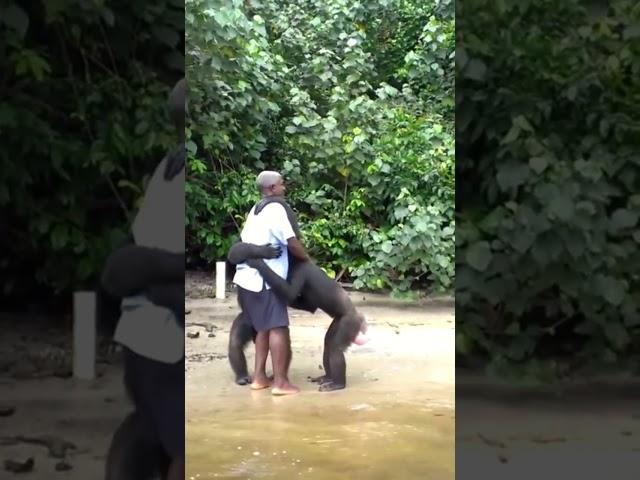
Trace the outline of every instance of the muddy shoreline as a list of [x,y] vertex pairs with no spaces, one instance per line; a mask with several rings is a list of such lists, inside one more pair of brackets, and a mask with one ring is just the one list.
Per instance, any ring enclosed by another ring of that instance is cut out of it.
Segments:
[[[187,478],[307,478],[320,480],[345,477],[375,479],[392,478],[450,480],[454,479],[455,413],[454,318],[452,305],[430,301],[408,302],[374,294],[349,293],[355,304],[368,318],[372,340],[364,346],[351,348],[347,354],[347,390],[335,392],[318,392],[317,385],[307,382],[307,376],[321,374],[323,338],[331,319],[321,311],[313,315],[289,309],[293,355],[290,378],[302,390],[299,395],[284,398],[272,397],[268,390],[255,392],[235,384],[226,354],[230,324],[239,310],[232,290],[223,302],[203,295],[192,295],[186,300],[189,311],[187,331],[193,338],[187,339]],[[253,349],[251,345],[246,352],[251,372],[253,364]]]

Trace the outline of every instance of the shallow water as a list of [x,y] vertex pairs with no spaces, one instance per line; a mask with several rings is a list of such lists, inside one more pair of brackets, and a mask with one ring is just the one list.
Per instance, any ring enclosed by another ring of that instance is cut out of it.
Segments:
[[[255,391],[235,385],[225,357],[228,328],[234,310],[226,308],[218,315],[209,302],[191,304],[193,321],[215,325],[216,337],[187,341],[187,479],[254,479],[269,478],[292,479],[413,479],[450,480],[454,479],[455,417],[454,410],[455,392],[453,312],[381,304],[374,307],[359,306],[371,319],[371,340],[367,345],[353,348],[347,353],[348,385],[346,390],[328,393],[317,391],[317,385],[307,382],[307,376],[321,374],[320,367],[323,337],[330,320],[323,315],[303,315],[290,310],[293,356],[290,378],[302,390],[300,394],[289,397],[273,397],[269,390]],[[246,350],[249,365],[253,366],[253,347]]]
[[259,392],[262,399],[254,392],[252,401],[239,402],[237,410],[198,415],[198,419],[187,423],[187,448],[188,453],[187,478],[201,479],[218,478],[286,478],[332,479],[341,478],[386,479],[390,478],[449,480],[454,478],[454,420],[451,409],[439,407],[431,408],[426,404],[352,403],[322,405],[320,397],[311,405],[300,397],[280,398],[276,401],[266,392]]

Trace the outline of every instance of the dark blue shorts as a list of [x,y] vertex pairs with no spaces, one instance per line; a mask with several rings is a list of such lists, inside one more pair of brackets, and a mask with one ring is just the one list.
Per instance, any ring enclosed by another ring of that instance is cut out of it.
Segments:
[[185,365],[184,358],[175,364],[167,364],[144,357],[126,348],[124,354],[125,384],[143,423],[150,436],[161,444],[168,456],[172,458],[184,458],[185,454]]
[[289,326],[289,320],[286,302],[281,299],[271,290],[264,289],[260,292],[255,292],[244,289],[238,286],[238,301],[247,322],[258,332],[266,331],[275,328]]

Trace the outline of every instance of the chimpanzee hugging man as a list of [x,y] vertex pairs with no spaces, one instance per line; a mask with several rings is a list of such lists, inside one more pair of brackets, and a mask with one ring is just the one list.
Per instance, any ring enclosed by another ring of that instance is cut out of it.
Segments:
[[184,210],[185,153],[184,120],[186,109],[186,86],[184,78],[176,84],[170,96],[169,104],[177,130],[179,143],[159,164],[146,190],[143,204],[133,224],[133,243],[116,250],[107,260],[102,279],[104,289],[112,295],[122,299],[122,313],[113,339],[124,347],[126,389],[134,404],[134,412],[127,417],[114,434],[107,459],[106,480],[145,480],[159,477],[169,480],[184,480],[184,410],[184,285],[185,261]]
[[[259,334],[265,315],[255,310],[256,302],[246,301],[248,296],[238,278],[251,288],[262,287],[268,308],[266,312],[266,318],[274,317],[274,311],[280,312],[279,318],[286,317],[286,305],[313,313],[319,308],[334,319],[326,332],[324,343],[323,364],[326,374],[309,380],[320,383],[320,391],[340,390],[346,387],[346,363],[344,354],[349,345],[366,341],[367,323],[363,315],[357,311],[347,293],[302,251],[304,255],[296,254],[301,246],[298,239],[301,235],[295,214],[283,198],[284,192],[283,179],[278,172],[265,171],[259,175],[257,181],[263,197],[251,210],[241,236],[241,242],[236,243],[229,251],[228,258],[231,263],[238,265],[235,281],[239,286],[238,298],[242,311],[233,322],[229,340],[229,360],[239,385],[250,383],[243,349],[253,337],[256,344],[256,371],[252,389],[270,386],[264,370],[266,351],[260,351]],[[271,236],[255,234],[259,217],[263,219],[263,231],[272,232]],[[286,263],[278,263],[278,257],[287,253],[287,246],[293,253],[291,261],[285,256]],[[268,209],[272,212],[268,216],[261,212]],[[274,357],[274,371],[276,375],[277,362]],[[250,281],[240,275],[250,276]]]

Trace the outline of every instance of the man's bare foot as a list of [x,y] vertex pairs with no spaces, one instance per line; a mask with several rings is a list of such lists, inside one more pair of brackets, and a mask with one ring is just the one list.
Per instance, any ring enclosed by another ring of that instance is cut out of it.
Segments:
[[299,388],[287,382],[278,386],[278,387],[274,386],[272,389],[272,395],[281,396],[288,395],[292,395],[296,394],[300,392]]
[[326,375],[321,375],[323,376],[314,377],[308,376],[308,381],[315,383],[317,383],[321,385],[325,383],[331,382],[331,379]]
[[272,385],[272,380],[265,376],[256,376],[250,387],[253,390],[260,390],[271,387]]

